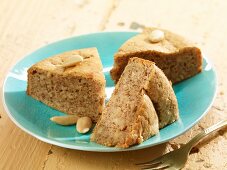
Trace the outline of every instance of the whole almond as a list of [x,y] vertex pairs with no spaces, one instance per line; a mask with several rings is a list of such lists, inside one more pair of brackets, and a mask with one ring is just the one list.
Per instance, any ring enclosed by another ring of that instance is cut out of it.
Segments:
[[50,118],[50,120],[60,125],[64,125],[64,126],[76,124],[79,118],[77,115],[69,115],[65,116],[55,116]]
[[160,30],[154,30],[149,34],[149,38],[148,36],[150,42],[155,43],[162,41],[165,37],[164,32]]
[[63,62],[62,67],[69,67],[74,66],[78,63],[83,61],[83,57],[79,55],[74,55],[72,56],[68,56],[66,60]]
[[87,133],[90,129],[92,125],[92,120],[88,117],[82,117],[78,119],[77,123],[76,128],[78,132],[84,134],[82,133]]

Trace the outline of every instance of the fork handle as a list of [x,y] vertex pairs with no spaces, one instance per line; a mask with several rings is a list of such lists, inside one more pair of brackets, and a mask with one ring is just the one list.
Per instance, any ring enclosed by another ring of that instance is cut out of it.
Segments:
[[200,140],[212,132],[226,126],[227,124],[227,119],[223,120],[204,130],[191,139],[185,146],[186,148],[187,146],[189,150],[193,148],[192,147],[199,143]]

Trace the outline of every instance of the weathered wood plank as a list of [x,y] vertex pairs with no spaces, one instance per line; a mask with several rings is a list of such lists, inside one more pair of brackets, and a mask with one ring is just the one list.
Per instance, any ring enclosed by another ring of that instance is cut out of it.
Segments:
[[[195,126],[185,134],[168,143],[167,144],[167,150],[171,150],[179,146],[191,138],[201,130],[217,122],[227,116],[227,98],[226,93],[227,81],[225,77],[227,73],[226,50],[227,43],[222,37],[227,34],[227,24],[225,23],[227,2],[213,0],[208,2],[203,0],[196,1],[185,1],[187,0],[180,1],[174,0],[168,3],[164,0],[158,1],[137,1],[123,0],[111,15],[109,21],[106,26],[106,29],[124,30],[140,30],[140,26],[149,26],[160,27],[171,30],[184,36],[198,44],[201,48],[205,55],[211,59],[216,67],[219,80],[219,84],[217,97],[213,106],[207,115],[201,120],[199,124]],[[227,133],[223,131],[220,133],[215,133],[216,137],[211,140],[207,140],[197,147],[193,154],[189,158],[188,163],[184,169],[227,169]]]
[[[226,112],[227,98],[226,93],[227,81],[225,79],[227,72],[227,63],[224,62],[225,58],[227,42],[224,40],[227,33],[226,13],[227,2],[214,0],[208,2],[204,0],[193,1],[180,1],[174,0],[167,4],[167,1],[143,0],[145,1],[133,0],[112,1],[98,0],[94,1],[84,0],[65,1],[61,0],[41,1],[30,0],[12,1],[2,0],[0,7],[0,63],[2,63],[0,69],[0,81],[2,86],[3,79],[9,67],[18,59],[37,48],[50,42],[67,37],[84,33],[88,33],[103,30],[134,30],[139,24],[141,25],[162,27],[178,33],[196,42],[213,61],[217,68],[219,79],[219,88],[218,95],[213,107],[205,118],[190,131],[169,143],[146,149],[137,151],[118,153],[104,153],[86,152],[66,149],[44,143],[24,133],[13,124],[6,115],[1,102],[0,107],[0,113],[2,118],[0,118],[0,169],[79,169],[137,169],[133,163],[151,159],[177,147],[188,140],[196,133],[202,129],[216,122],[226,116]],[[225,169],[227,165],[226,141],[227,137],[227,133],[219,132],[213,140],[209,141],[209,144],[197,146],[200,152],[195,151],[190,157],[186,169]]]
[[[11,66],[20,58],[41,46],[53,41],[74,35],[85,33],[94,32],[100,29],[101,24],[105,23],[105,18],[112,5],[112,2],[107,2],[104,0],[97,1],[81,0],[68,1],[58,0],[42,1],[30,0],[12,1],[2,0],[0,3],[0,49],[0,61],[1,65],[0,70],[0,86],[2,87],[4,77]],[[11,122],[5,112],[1,100],[0,107],[0,132],[0,169],[40,169],[45,168],[45,166],[51,146],[32,137],[22,131]]]
[[[197,43],[214,61],[214,65],[222,65],[219,72],[220,76],[225,76],[222,72],[225,68],[227,64],[222,64],[224,55],[224,48],[222,51],[217,51],[216,48],[220,50],[219,45],[224,43],[221,36],[226,30],[224,25],[217,34],[213,32],[213,27],[212,25],[216,19],[215,15],[225,16],[224,6],[227,5],[225,2],[220,3],[216,1],[206,3],[203,1],[196,1],[199,3],[194,3],[187,1],[180,2],[178,1],[174,1],[167,5],[165,1],[139,1],[123,0],[125,1],[115,2],[114,7],[112,8],[110,16],[106,25],[101,27],[107,30],[133,30],[133,22],[135,27],[141,25],[162,27],[173,31],[179,33]],[[202,128],[207,127],[222,119],[223,118],[224,110],[226,111],[226,97],[225,97],[219,93],[224,92],[227,82],[221,81],[226,84],[220,89],[216,100],[214,106],[220,107],[221,111],[214,108],[211,109],[206,117],[190,131],[165,145],[164,144],[156,147],[143,150],[123,153],[93,153],[80,151],[68,150],[57,147],[52,147],[53,154],[49,156],[46,166],[47,169],[55,168],[58,169],[90,169],[92,164],[92,169],[138,169],[132,164],[141,161],[146,161],[178,147],[183,143],[189,140],[194,135],[199,132]],[[227,145],[226,140],[226,133],[222,135],[215,135],[218,136],[211,141],[210,140],[208,145],[198,146],[194,154],[190,154],[189,162],[185,168],[186,169],[204,169],[208,168],[215,169],[223,169],[226,165],[227,152],[224,151]],[[222,19],[219,23],[215,22],[219,27],[218,30],[223,23]],[[213,39],[220,39],[219,43]],[[185,10],[185,6],[191,10]],[[222,156],[217,158],[218,153]],[[196,153],[199,147],[200,152]],[[211,20],[207,20],[207,18],[211,18]],[[217,59],[217,53],[219,54]]]

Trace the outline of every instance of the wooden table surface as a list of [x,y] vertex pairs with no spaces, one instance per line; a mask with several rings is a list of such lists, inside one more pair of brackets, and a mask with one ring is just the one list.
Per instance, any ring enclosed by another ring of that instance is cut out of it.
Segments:
[[[0,85],[2,89],[4,78],[8,70],[17,60],[40,47],[57,40],[77,35],[107,30],[139,30],[142,25],[160,27],[171,30],[184,36],[195,42],[213,62],[216,68],[219,80],[217,96],[213,105],[206,116],[195,126],[185,134],[173,140],[161,145],[142,150],[119,153],[103,153],[87,152],[67,149],[45,143],[27,134],[13,124],[7,115],[3,107],[2,98],[0,104],[0,169],[21,169],[25,170],[38,169],[72,169],[76,170],[87,169],[97,170],[116,169],[138,169],[132,164],[136,162],[149,160],[171,150],[175,149],[188,140],[196,133],[226,117],[227,107],[227,42],[227,1],[222,0],[171,0],[173,1],[161,0],[158,1],[152,0],[44,0],[0,0]],[[227,169],[227,135],[226,130],[221,130],[216,133],[199,144],[191,153],[185,169]]]

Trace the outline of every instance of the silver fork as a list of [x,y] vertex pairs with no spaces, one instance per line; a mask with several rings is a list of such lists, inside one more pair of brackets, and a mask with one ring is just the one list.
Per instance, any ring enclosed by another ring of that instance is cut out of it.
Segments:
[[183,168],[187,161],[188,156],[190,152],[193,147],[194,146],[199,143],[200,140],[212,132],[221,128],[227,125],[227,119],[222,121],[204,130],[191,139],[188,143],[184,145],[180,148],[170,152],[151,161],[135,164],[139,166],[140,166],[141,169],[147,169],[154,170],[163,169],[174,170],[178,170]]

